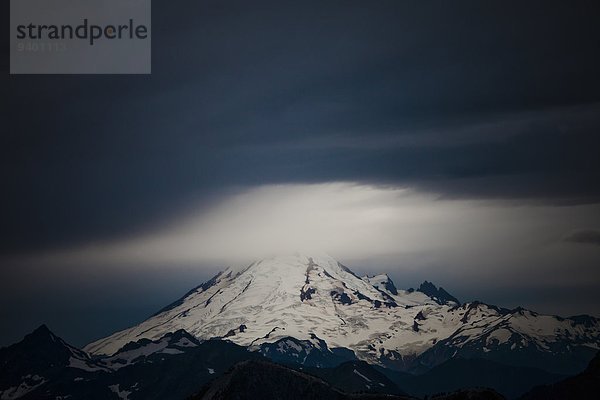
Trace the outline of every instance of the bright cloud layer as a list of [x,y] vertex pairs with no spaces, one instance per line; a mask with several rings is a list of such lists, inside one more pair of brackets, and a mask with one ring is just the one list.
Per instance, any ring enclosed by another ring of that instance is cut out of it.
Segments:
[[326,252],[351,265],[365,270],[399,272],[426,270],[429,276],[448,277],[461,273],[463,279],[509,280],[516,276],[534,278],[539,284],[570,281],[584,281],[593,277],[599,256],[597,248],[565,242],[565,236],[580,228],[600,225],[600,220],[589,221],[591,206],[553,207],[530,205],[524,206],[488,201],[443,200],[402,188],[369,186],[347,183],[308,185],[275,185],[263,186],[230,196],[208,209],[182,216],[170,224],[143,235],[68,249],[28,257],[30,263],[69,266],[103,265],[118,268],[128,265],[206,265],[243,264],[270,254],[296,252]]

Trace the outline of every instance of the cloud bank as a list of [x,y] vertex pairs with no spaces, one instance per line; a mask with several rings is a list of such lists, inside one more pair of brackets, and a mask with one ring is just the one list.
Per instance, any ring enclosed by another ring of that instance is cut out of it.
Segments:
[[[463,280],[491,279],[519,285],[524,282],[548,285],[568,282],[575,283],[597,278],[594,262],[600,261],[600,253],[572,247],[564,240],[564,232],[578,230],[600,206],[586,205],[558,207],[507,202],[475,200],[449,200],[403,188],[342,183],[324,184],[265,185],[231,195],[212,207],[184,214],[169,224],[143,234],[22,257],[31,264],[48,265],[61,268],[104,265],[106,269],[135,265],[233,265],[246,263],[271,254],[296,252],[326,252],[367,272],[386,270],[393,273],[423,270],[432,278],[458,276]],[[569,242],[595,239],[588,231],[570,236]]]

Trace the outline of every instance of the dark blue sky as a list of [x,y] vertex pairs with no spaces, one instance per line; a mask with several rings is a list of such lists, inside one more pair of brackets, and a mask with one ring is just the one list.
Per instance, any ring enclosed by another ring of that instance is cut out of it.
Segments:
[[[0,249],[2,281],[13,288],[1,300],[3,323],[14,327],[0,342],[12,341],[32,325],[55,319],[63,330],[57,333],[79,344],[141,318],[210,274],[217,266],[196,269],[178,266],[176,277],[157,266],[93,280],[84,259],[68,284],[32,285],[40,276],[34,264],[26,274],[19,257],[144,234],[168,224],[190,210],[208,210],[226,199],[262,185],[346,182],[383,187],[403,187],[441,199],[471,200],[562,208],[561,221],[569,220],[569,207],[583,206],[593,214],[600,200],[600,78],[600,7],[595,1],[468,1],[450,2],[358,1],[278,2],[192,1],[175,4],[154,1],[152,25],[152,76],[8,76],[8,59],[2,62],[2,105],[4,125],[0,145],[1,212]],[[565,243],[583,248],[581,264],[589,265],[599,259],[597,218],[590,214],[588,221],[565,233]],[[533,284],[519,289],[514,301],[536,303],[535,299],[556,298],[568,288]],[[590,311],[600,300],[591,294],[567,309]],[[135,287],[141,301],[125,294],[146,273],[150,282]],[[592,278],[584,293],[594,293],[600,281]],[[81,308],[61,311],[75,296]],[[511,301],[510,295],[491,295],[489,300]],[[569,275],[569,265],[555,273]],[[43,298],[48,307],[35,306]]]

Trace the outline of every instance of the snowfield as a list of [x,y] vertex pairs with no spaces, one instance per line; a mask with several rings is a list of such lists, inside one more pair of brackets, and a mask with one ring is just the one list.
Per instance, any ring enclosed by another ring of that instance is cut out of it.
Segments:
[[271,343],[286,337],[312,341],[323,339],[329,348],[344,347],[353,350],[357,357],[371,363],[382,363],[383,359],[400,363],[404,359],[413,359],[442,341],[459,349],[472,343],[479,343],[486,347],[511,345],[511,349],[533,346],[542,351],[552,351],[552,344],[557,341],[586,346],[598,349],[600,340],[600,322],[589,316],[583,321],[538,314],[524,309],[508,310],[476,302],[461,305],[453,301],[442,301],[419,291],[397,290],[387,275],[360,278],[329,256],[311,257],[300,255],[262,259],[242,269],[229,268],[195,289],[179,300],[140,324],[87,345],[84,350],[97,355],[112,355],[127,343],[145,338],[155,340],[182,328],[199,339],[223,338],[255,350],[263,343]]

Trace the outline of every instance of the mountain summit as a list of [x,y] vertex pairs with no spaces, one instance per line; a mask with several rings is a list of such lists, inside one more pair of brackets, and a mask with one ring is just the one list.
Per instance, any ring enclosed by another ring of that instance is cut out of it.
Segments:
[[113,354],[127,343],[145,338],[154,340],[182,328],[199,339],[222,338],[258,351],[266,345],[278,343],[278,351],[296,352],[294,357],[311,352],[301,347],[307,344],[326,352],[339,348],[349,349],[358,358],[368,362],[404,370],[425,367],[430,368],[455,356],[480,357],[506,362],[507,353],[516,358],[519,365],[548,367],[545,355],[552,355],[558,373],[584,368],[597,349],[600,336],[600,321],[594,318],[584,324],[579,320],[540,315],[523,309],[507,310],[477,302],[461,304],[444,290],[426,281],[417,291],[398,290],[386,274],[360,278],[345,266],[328,256],[295,255],[263,259],[240,269],[228,268],[140,324],[89,344],[84,350],[96,354]]
[[437,288],[432,282],[424,281],[420,286],[418,290],[419,291],[429,296],[433,299],[440,304],[446,304],[450,302],[460,304],[459,300],[455,298],[455,297],[451,295],[441,287]]

